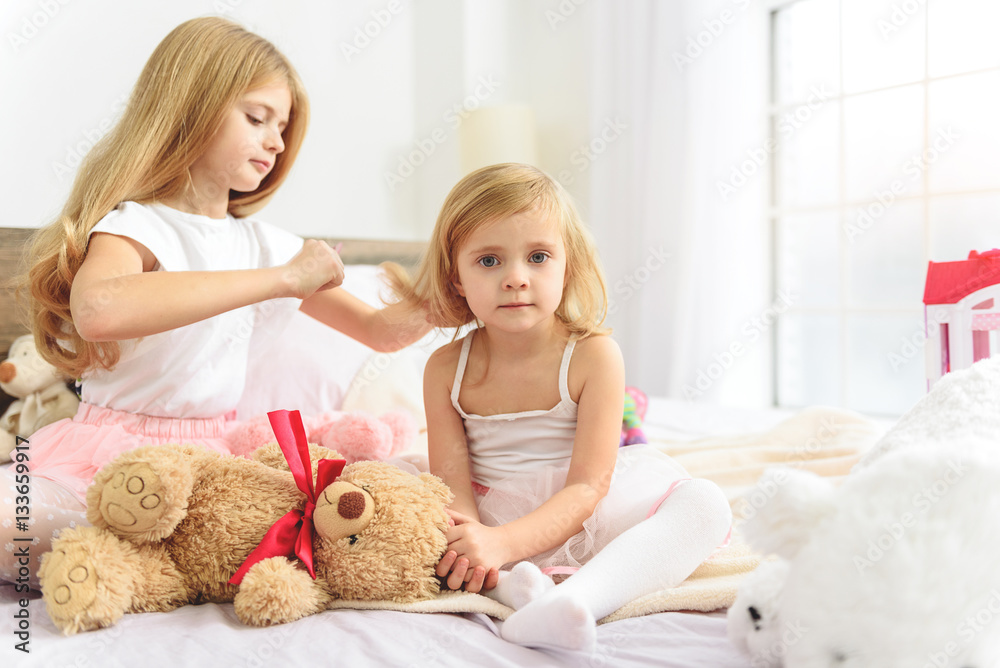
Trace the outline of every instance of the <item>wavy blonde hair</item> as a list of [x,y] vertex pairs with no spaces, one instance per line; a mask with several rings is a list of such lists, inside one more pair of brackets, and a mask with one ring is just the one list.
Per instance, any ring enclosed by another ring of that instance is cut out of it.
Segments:
[[504,218],[538,208],[558,222],[566,252],[566,275],[561,302],[555,314],[574,336],[581,337],[610,332],[602,327],[608,308],[607,287],[593,237],[582,222],[569,195],[559,183],[537,168],[526,164],[506,163],[486,167],[470,173],[454,186],[444,202],[426,252],[413,279],[400,266],[389,263],[384,264],[392,288],[400,300],[411,305],[428,304],[432,323],[439,327],[460,327],[476,320],[465,299],[452,286],[458,277],[454,257],[475,230]]
[[34,235],[28,258],[28,269],[18,282],[21,294],[28,293],[27,312],[41,356],[74,378],[93,368],[112,369],[122,354],[118,342],[89,342],[82,339],[75,328],[69,306],[72,282],[85,258],[90,231],[105,216],[125,200],[146,203],[176,197],[192,184],[189,167],[205,150],[233,106],[249,91],[276,82],[287,82],[292,98],[291,115],[282,134],[285,150],[276,156],[274,167],[254,192],[230,192],[228,212],[240,218],[262,209],[285,180],[298,154],[308,124],[309,106],[304,87],[290,62],[267,40],[221,18],[197,18],[179,25],[162,40],[147,62],[115,127],[93,147],[81,164],[68,199],[59,217]]

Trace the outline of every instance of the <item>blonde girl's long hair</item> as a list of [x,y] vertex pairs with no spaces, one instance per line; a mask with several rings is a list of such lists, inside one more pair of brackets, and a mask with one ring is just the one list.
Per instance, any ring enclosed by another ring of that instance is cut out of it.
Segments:
[[123,201],[146,203],[175,197],[192,185],[189,170],[221,126],[228,112],[247,91],[276,82],[287,82],[292,98],[291,114],[282,135],[285,147],[276,157],[274,167],[254,192],[230,191],[226,180],[214,185],[229,191],[229,213],[240,218],[261,209],[285,180],[301,146],[308,121],[308,101],[302,84],[290,62],[268,41],[222,18],[197,18],[179,25],[159,44],[147,62],[115,127],[93,147],[81,164],[68,199],[58,219],[35,233],[29,253],[27,274],[20,279],[21,294],[28,292],[28,315],[41,356],[73,378],[93,368],[112,369],[122,354],[118,342],[89,342],[82,339],[74,326],[69,305],[71,284],[84,259],[91,229]]
[[391,287],[399,299],[414,306],[427,304],[433,324],[439,327],[460,327],[476,320],[465,299],[452,286],[458,277],[455,261],[456,254],[476,229],[504,218],[537,208],[558,221],[566,251],[566,276],[562,298],[556,314],[573,336],[579,337],[607,333],[608,329],[602,327],[608,308],[606,284],[593,237],[582,222],[570,197],[558,182],[533,166],[514,163],[505,163],[482,168],[467,175],[449,193],[439,215],[427,250],[413,279],[399,265],[384,264]]

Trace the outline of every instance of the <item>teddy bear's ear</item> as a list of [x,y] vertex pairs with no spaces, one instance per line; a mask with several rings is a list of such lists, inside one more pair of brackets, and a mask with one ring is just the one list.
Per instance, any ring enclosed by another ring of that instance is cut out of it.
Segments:
[[765,554],[774,553],[791,560],[810,539],[813,531],[823,520],[833,515],[836,509],[835,500],[835,488],[829,481],[814,474],[785,467],[768,469],[758,481],[751,492],[744,494],[742,508],[738,507],[746,521],[742,529],[743,534],[751,546]]

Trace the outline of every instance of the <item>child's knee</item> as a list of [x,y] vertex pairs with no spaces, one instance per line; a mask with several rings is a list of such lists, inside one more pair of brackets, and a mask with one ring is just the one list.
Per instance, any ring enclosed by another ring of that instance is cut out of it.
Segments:
[[728,500],[725,494],[717,484],[705,479],[692,479],[679,487],[674,493],[681,496],[702,522],[706,531],[713,539],[717,538],[720,544],[729,533],[732,522],[732,511]]

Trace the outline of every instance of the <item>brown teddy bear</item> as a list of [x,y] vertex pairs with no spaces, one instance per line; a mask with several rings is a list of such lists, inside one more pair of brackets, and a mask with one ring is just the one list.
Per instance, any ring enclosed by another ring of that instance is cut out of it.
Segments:
[[[440,584],[433,570],[444,551],[451,493],[441,480],[429,474],[413,475],[385,462],[358,462],[345,467],[315,458],[337,454],[308,444],[296,412],[290,417],[295,444],[274,425],[280,441],[255,451],[253,460],[221,455],[193,446],[149,446],[125,453],[100,471],[88,491],[88,520],[95,526],[64,530],[43,559],[39,574],[46,607],[55,625],[67,634],[109,626],[127,612],[168,611],[189,603],[233,601],[237,617],[246,624],[261,626],[292,621],[323,610],[333,599],[414,601],[436,597]],[[287,558],[294,552],[303,563]]]

